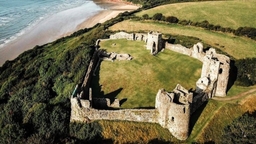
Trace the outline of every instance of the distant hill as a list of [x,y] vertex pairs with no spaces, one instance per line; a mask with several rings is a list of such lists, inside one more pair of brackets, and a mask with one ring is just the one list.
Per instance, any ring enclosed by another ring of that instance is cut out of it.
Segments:
[[169,4],[156,7],[148,10],[143,10],[135,15],[142,16],[143,14],[147,14],[152,17],[155,13],[161,13],[166,16],[173,16],[177,17],[181,20],[190,20],[196,22],[200,22],[206,20],[210,23],[216,25],[220,25],[224,27],[229,27],[235,29],[246,26],[249,27],[256,27],[256,21],[255,17],[256,13],[255,8],[256,10],[256,3],[251,1],[210,1],[206,2],[193,2],[181,3]]

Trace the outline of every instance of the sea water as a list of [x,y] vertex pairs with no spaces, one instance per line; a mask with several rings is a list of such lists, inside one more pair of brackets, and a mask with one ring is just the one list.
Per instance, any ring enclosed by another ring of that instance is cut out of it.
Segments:
[[56,31],[56,34],[60,35],[75,29],[77,25],[78,25],[91,16],[102,10],[100,7],[90,0],[0,0],[0,48],[4,46],[5,44],[10,42],[23,35],[30,30],[38,26],[43,26],[45,30],[51,30],[51,27],[56,27],[56,24],[58,29],[58,34]]

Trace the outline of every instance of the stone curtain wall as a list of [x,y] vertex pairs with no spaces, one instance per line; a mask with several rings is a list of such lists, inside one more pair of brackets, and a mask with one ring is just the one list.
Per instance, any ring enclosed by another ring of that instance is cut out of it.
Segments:
[[[155,109],[133,109],[113,110],[101,110],[90,108],[87,107],[87,105],[79,106],[79,104],[77,100],[77,98],[71,98],[71,110],[72,108],[71,115],[71,121],[75,121],[88,122],[88,120],[123,120],[139,122],[144,122],[157,123],[158,121],[158,111]],[[88,101],[86,100],[80,100],[83,101]]]
[[[193,94],[178,84],[173,92],[169,93],[162,89],[157,92],[155,109],[132,109],[110,110],[101,110],[93,108],[92,105],[103,105],[108,107],[112,105],[108,99],[93,99],[91,94],[88,99],[91,75],[94,68],[98,61],[97,49],[94,54],[89,66],[81,89],[76,87],[71,97],[71,114],[70,121],[90,122],[92,120],[123,120],[139,122],[144,122],[159,123],[162,127],[166,128],[177,138],[181,140],[187,139],[189,135],[189,131],[190,115],[201,105],[210,98],[216,94],[218,96],[226,96],[226,92],[229,75],[230,63],[229,57],[216,53],[215,49],[211,48],[207,51],[203,53],[203,47],[202,43],[198,43],[193,46],[193,48],[187,48],[181,45],[165,43],[165,48],[197,59],[203,62],[201,77],[196,83],[197,87],[193,97]],[[120,32],[110,36],[110,39],[121,39],[145,41],[146,42],[153,41],[153,45],[151,51],[155,48],[157,52],[156,44],[153,40],[149,40],[149,37],[155,36],[150,33],[146,34],[129,34],[124,32]],[[83,94],[80,98],[75,95],[78,90],[82,89]],[[117,107],[119,106],[119,102],[117,99],[113,104]],[[98,48],[100,40],[96,41],[96,48]],[[155,39],[159,39],[158,34]]]
[[135,36],[133,33],[131,34],[124,32],[120,32],[112,35],[110,35],[110,39],[121,39],[134,40]]
[[169,93],[162,89],[158,91],[156,98],[156,102],[155,109],[132,109],[110,110],[102,110],[96,109],[91,107],[91,102],[88,100],[83,100],[76,97],[71,97],[71,114],[70,121],[90,122],[92,120],[124,120],[129,121],[142,122],[159,123],[162,127],[166,128],[177,138],[181,140],[187,139],[189,135],[189,129],[191,102],[192,102],[193,94],[189,92],[179,85],[178,84],[173,92]]
[[92,75],[93,75],[93,71],[98,62],[99,58],[98,57],[98,50],[96,49],[91,60],[87,69],[87,71],[83,81],[82,88],[83,92],[81,96],[81,98],[88,99],[89,97],[89,89],[91,81]]
[[165,48],[179,53],[190,56],[191,57],[195,58],[202,62],[203,62],[203,59],[205,55],[202,50],[203,48],[202,49],[202,44],[200,43],[195,44],[193,47],[194,48],[187,48],[179,44],[171,44],[167,42],[165,44]]

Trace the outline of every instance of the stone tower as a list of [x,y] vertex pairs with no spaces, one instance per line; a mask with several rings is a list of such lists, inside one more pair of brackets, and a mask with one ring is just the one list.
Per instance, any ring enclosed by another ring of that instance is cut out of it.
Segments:
[[212,48],[207,51],[205,57],[204,55],[201,77],[197,82],[196,84],[197,86],[197,93],[203,92],[208,93],[208,97],[210,98],[214,96],[226,96],[226,94],[229,76],[230,62],[230,61],[229,57],[226,56],[221,54],[217,54],[215,50],[215,49]]
[[227,89],[228,85],[229,76],[230,64],[230,58],[226,56],[221,54],[217,54],[215,49],[212,48],[207,51],[206,55],[212,54],[213,59],[217,59],[220,64],[219,65],[218,73],[218,77],[216,89],[215,95],[218,96],[226,96]]
[[158,91],[156,98],[156,104],[155,106],[157,110],[158,108],[159,116],[158,121],[160,125],[167,129],[177,138],[181,140],[184,140],[188,138],[189,134],[189,125],[190,121],[191,107],[193,99],[193,94],[178,84],[174,90],[172,91],[174,92],[169,93],[162,89]]
[[161,52],[162,46],[162,34],[157,32],[149,32],[148,34],[147,45],[147,49],[150,50],[151,50],[151,54],[154,55],[158,53],[160,50]]

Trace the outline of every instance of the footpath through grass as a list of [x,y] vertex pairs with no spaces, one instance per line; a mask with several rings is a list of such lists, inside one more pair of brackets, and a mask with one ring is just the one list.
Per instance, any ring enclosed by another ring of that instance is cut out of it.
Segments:
[[121,30],[130,32],[143,30],[144,31],[158,31],[162,33],[169,34],[180,35],[191,36],[196,37],[200,39],[204,42],[225,52],[237,59],[240,59],[248,57],[256,57],[256,41],[254,41],[248,38],[242,37],[238,37],[230,34],[205,30],[204,29],[190,26],[185,26],[173,24],[169,24],[158,22],[148,21],[150,22],[141,21],[137,21],[128,20],[121,22],[114,25],[114,26],[110,27],[110,30],[116,31],[120,31]]
[[215,25],[219,25],[223,27],[229,27],[235,29],[239,27],[256,27],[256,21],[255,17],[256,13],[256,4],[255,2],[243,1],[212,1],[208,2],[195,2],[181,3],[164,5],[140,12],[136,16],[141,16],[145,14],[147,14],[151,17],[156,13],[161,13],[166,16],[174,16],[181,20],[190,20],[194,22],[200,22],[206,20],[210,23]]
[[159,89],[163,88],[169,91],[173,90],[177,84],[181,84],[183,86],[188,89],[195,88],[195,83],[200,76],[202,64],[201,62],[197,60],[187,56],[167,50],[161,52],[155,56],[152,56],[148,50],[146,50],[145,43],[137,41],[130,41],[122,39],[120,40],[113,40],[103,41],[100,43],[101,49],[105,49],[109,52],[126,53],[130,54],[134,59],[130,61],[116,61],[112,62],[108,61],[103,61],[100,66],[99,74],[99,78],[93,80],[93,87],[95,96],[103,97],[104,96],[112,98],[115,97],[121,99],[128,99],[122,106],[124,108],[137,108],[154,107],[155,103],[155,98],[157,93]]

